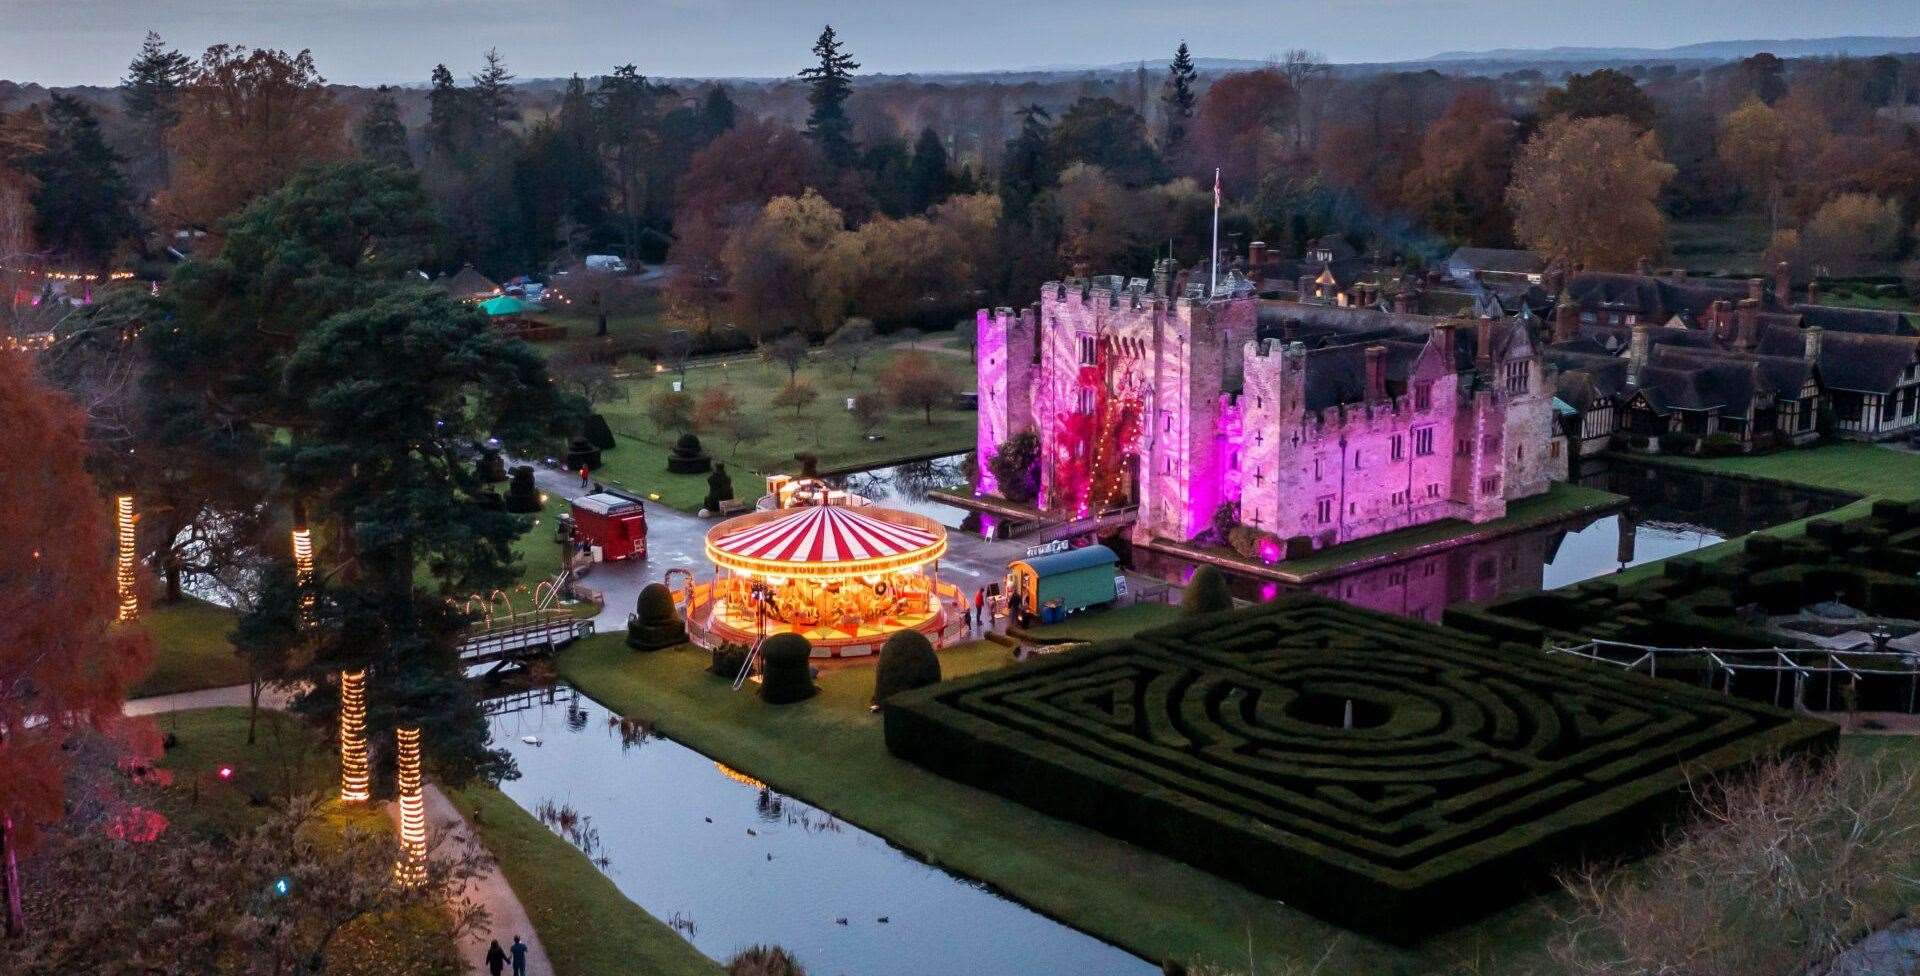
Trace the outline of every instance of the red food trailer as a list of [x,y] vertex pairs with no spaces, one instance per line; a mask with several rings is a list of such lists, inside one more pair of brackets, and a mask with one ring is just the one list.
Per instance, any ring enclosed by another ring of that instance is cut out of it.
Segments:
[[600,549],[602,559],[610,562],[631,557],[645,558],[647,529],[643,503],[640,499],[612,491],[603,491],[570,500],[571,512],[575,525],[575,540]]

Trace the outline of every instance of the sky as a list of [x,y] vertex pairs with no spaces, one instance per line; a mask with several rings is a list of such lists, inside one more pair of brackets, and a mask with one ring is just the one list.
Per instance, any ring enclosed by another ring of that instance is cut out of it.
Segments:
[[666,77],[758,77],[788,75],[803,66],[822,23],[832,22],[867,72],[973,71],[1113,63],[1166,57],[1183,37],[1199,56],[1262,59],[1295,47],[1316,50],[1335,62],[1407,60],[1446,51],[1567,45],[1665,47],[1710,40],[1920,34],[1920,3],[1913,0],[1208,0],[871,0],[857,3],[816,0],[0,0],[0,78],[54,85],[109,84],[116,80],[150,28],[181,50],[197,51],[217,42],[289,49],[310,48],[327,79],[345,84],[422,83],[436,62],[469,74],[488,47],[497,47],[521,78],[592,75],[631,61],[647,75]]

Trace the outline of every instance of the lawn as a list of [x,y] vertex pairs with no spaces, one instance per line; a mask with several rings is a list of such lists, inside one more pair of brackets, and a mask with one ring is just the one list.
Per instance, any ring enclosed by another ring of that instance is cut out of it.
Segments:
[[[809,451],[819,455],[822,471],[853,469],[971,450],[976,438],[976,414],[973,410],[936,409],[929,425],[919,412],[896,411],[877,430],[885,439],[866,441],[844,406],[846,398],[870,390],[871,376],[884,362],[884,356],[871,357],[857,378],[818,353],[799,371],[799,379],[819,392],[819,400],[800,414],[772,407],[770,401],[788,382],[786,369],[750,358],[736,358],[694,367],[687,372],[684,391],[696,398],[704,391],[721,385],[733,391],[743,410],[767,417],[771,434],[757,443],[733,445],[718,433],[701,437],[706,452],[726,465],[737,497],[749,500],[761,494],[765,474],[796,472],[795,452]],[[657,494],[661,502],[682,511],[697,511],[707,492],[707,475],[673,475],[666,472],[666,457],[679,432],[659,430],[648,415],[649,399],[679,377],[671,373],[642,373],[626,381],[629,397],[596,405],[616,435],[619,447],[603,454],[603,467],[595,474],[600,480],[651,496]],[[958,388],[972,389],[971,370],[958,358],[925,353],[940,364],[951,358]]]
[[234,625],[235,615],[230,610],[187,596],[174,604],[158,603],[147,609],[139,619],[152,639],[153,669],[129,691],[129,697],[145,697],[247,683],[247,669],[227,638]]
[[1022,629],[1037,638],[1093,641],[1131,636],[1139,631],[1175,621],[1179,612],[1177,606],[1156,602],[1145,602],[1108,610],[1092,610],[1072,616],[1058,624],[1044,624]]
[[651,976],[717,976],[722,970],[671,929],[629,900],[581,851],[546,827],[494,787],[477,784],[446,792],[492,854],[527,911],[555,967],[555,976],[612,976],[628,974]]
[[[1036,909],[1153,960],[1215,960],[1244,970],[1251,954],[1261,972],[1291,964],[1310,966],[1326,952],[1323,972],[1349,974],[1426,974],[1446,971],[1468,957],[1482,960],[1481,976],[1524,972],[1541,962],[1540,949],[1552,924],[1544,901],[1537,900],[1407,952],[1339,930],[1212,875],[922,770],[886,753],[879,718],[867,710],[874,673],[868,666],[831,669],[820,678],[821,694],[802,704],[774,708],[704,672],[708,655],[688,647],[637,656],[612,635],[581,642],[560,655],[559,672],[586,693],[620,713],[655,722],[661,733],[920,855],[933,864],[992,885]],[[1008,664],[1010,651],[984,641],[941,652],[944,673],[949,677]]]
[[1920,499],[1920,454],[1870,444],[1853,442],[1834,442],[1806,448],[1785,450],[1769,454],[1713,458],[1670,456],[1635,457],[1635,461],[1672,465],[1711,473],[1763,479],[1868,496],[1880,496],[1901,500]]

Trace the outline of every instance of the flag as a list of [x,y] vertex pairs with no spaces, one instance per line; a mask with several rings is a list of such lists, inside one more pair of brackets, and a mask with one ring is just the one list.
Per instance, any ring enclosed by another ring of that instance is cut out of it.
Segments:
[[1214,202],[1216,209],[1221,205],[1222,197],[1220,175],[1220,169],[1216,167],[1215,176],[1215,180],[1213,188]]

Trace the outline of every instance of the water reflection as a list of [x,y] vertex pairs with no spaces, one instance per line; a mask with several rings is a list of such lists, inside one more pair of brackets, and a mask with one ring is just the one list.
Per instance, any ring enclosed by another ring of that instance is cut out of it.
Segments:
[[996,976],[1016,974],[1152,974],[1158,968],[914,858],[874,836],[613,714],[569,688],[518,693],[490,703],[494,742],[512,752],[522,775],[501,788],[526,810],[549,810],[557,826],[563,814],[622,892],[719,960],[755,942],[776,942],[794,951],[811,972],[852,976]]
[[834,486],[865,496],[886,507],[914,512],[935,519],[950,528],[962,528],[971,514],[966,510],[926,499],[929,491],[968,483],[971,478],[974,456],[971,451],[834,476],[826,479]]

